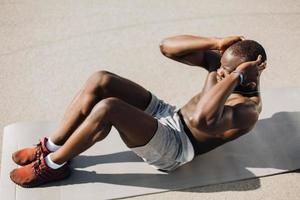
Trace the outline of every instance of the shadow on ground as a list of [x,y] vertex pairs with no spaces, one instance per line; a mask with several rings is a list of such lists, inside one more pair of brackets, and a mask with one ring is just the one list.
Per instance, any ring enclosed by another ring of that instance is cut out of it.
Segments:
[[[239,187],[235,184],[224,184],[224,187],[207,187],[204,192],[235,191],[255,190],[260,187],[260,182],[251,171],[247,170],[250,168],[272,168],[286,170],[289,165],[287,162],[296,155],[300,155],[300,148],[296,147],[295,143],[300,139],[300,128],[298,125],[300,117],[300,112],[279,112],[274,114],[271,118],[262,119],[258,121],[254,130],[246,140],[242,140],[237,143],[240,147],[240,151],[236,153],[218,155],[215,163],[210,164],[213,168],[213,165],[220,166],[224,160],[235,159],[241,157],[243,158],[238,168],[232,169],[225,172],[232,175],[235,171],[242,172],[245,177],[254,178],[250,180],[249,187]],[[180,188],[176,182],[179,178],[192,177],[196,170],[201,170],[201,164],[197,163],[197,168],[193,167],[193,163],[199,161],[203,155],[196,157],[193,162],[185,165],[170,173],[160,174],[131,173],[121,174],[110,174],[98,173],[94,171],[87,171],[79,169],[99,164],[109,163],[132,162],[144,162],[131,151],[130,151],[111,154],[95,156],[86,156],[82,155],[73,160],[72,165],[74,168],[71,178],[58,182],[53,182],[40,187],[48,187],[64,185],[69,185],[100,182],[104,183],[153,188],[168,189],[173,190],[177,188],[182,189],[187,187],[180,185]],[[273,159],[272,162],[265,162],[261,160],[258,162],[252,158],[247,159],[247,155],[252,151],[253,146],[246,144],[257,144],[258,137],[259,133],[259,144],[268,146],[269,151],[260,152],[266,156],[272,154],[273,158],[280,150],[280,155],[285,155],[287,159],[285,163],[281,159]],[[187,192],[201,192],[201,189],[196,191],[192,189],[186,189]],[[277,146],[286,146],[285,150]],[[296,138],[297,141],[292,140],[288,138]]]

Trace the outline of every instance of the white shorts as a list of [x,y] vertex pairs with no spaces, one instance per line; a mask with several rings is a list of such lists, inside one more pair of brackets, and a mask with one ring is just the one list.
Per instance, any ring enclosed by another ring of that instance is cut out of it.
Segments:
[[134,152],[139,156],[146,162],[156,169],[163,171],[172,171],[186,163],[191,161],[194,157],[194,150],[191,142],[185,132],[182,124],[177,112],[180,109],[174,106],[164,102],[163,100],[156,98],[158,97],[150,92],[152,97],[151,101],[147,107],[144,112],[152,116],[158,120],[158,127],[156,133],[146,145],[132,148],[130,149]]

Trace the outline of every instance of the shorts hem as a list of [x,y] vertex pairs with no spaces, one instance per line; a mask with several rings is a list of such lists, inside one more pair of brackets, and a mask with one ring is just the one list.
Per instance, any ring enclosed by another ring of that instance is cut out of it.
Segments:
[[150,115],[151,115],[155,114],[153,113],[155,108],[156,108],[158,103],[158,99],[157,96],[152,93],[153,92],[147,91],[151,94],[151,98],[150,102],[144,111],[146,113]]

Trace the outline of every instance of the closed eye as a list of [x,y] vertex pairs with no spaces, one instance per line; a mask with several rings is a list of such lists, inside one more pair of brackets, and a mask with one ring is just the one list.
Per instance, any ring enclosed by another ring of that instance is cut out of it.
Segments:
[[222,67],[228,71],[230,71],[229,67],[225,66]]
[[229,69],[223,66],[221,68],[225,71],[227,72],[225,73],[229,73],[230,70],[227,70]]
[[231,70],[231,68],[227,66],[223,66],[221,67],[229,73],[230,73],[234,70]]

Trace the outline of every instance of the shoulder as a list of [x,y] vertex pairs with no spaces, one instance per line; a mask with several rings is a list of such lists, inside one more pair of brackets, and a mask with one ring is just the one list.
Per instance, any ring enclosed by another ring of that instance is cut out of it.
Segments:
[[258,119],[259,115],[259,114],[256,103],[254,102],[244,102],[246,103],[241,103],[231,106],[226,107],[228,108],[227,113],[231,113],[227,119],[226,121],[228,125],[227,124],[227,128],[224,122],[225,127],[226,127],[222,133],[221,131],[220,137],[225,140],[228,141],[232,140],[250,131],[255,125]]
[[233,117],[233,125],[234,127],[238,127],[240,129],[248,129],[254,126],[258,119],[260,113],[261,107],[260,103],[258,101],[254,101],[249,98],[249,99],[242,103],[239,103],[233,106],[232,105]]

